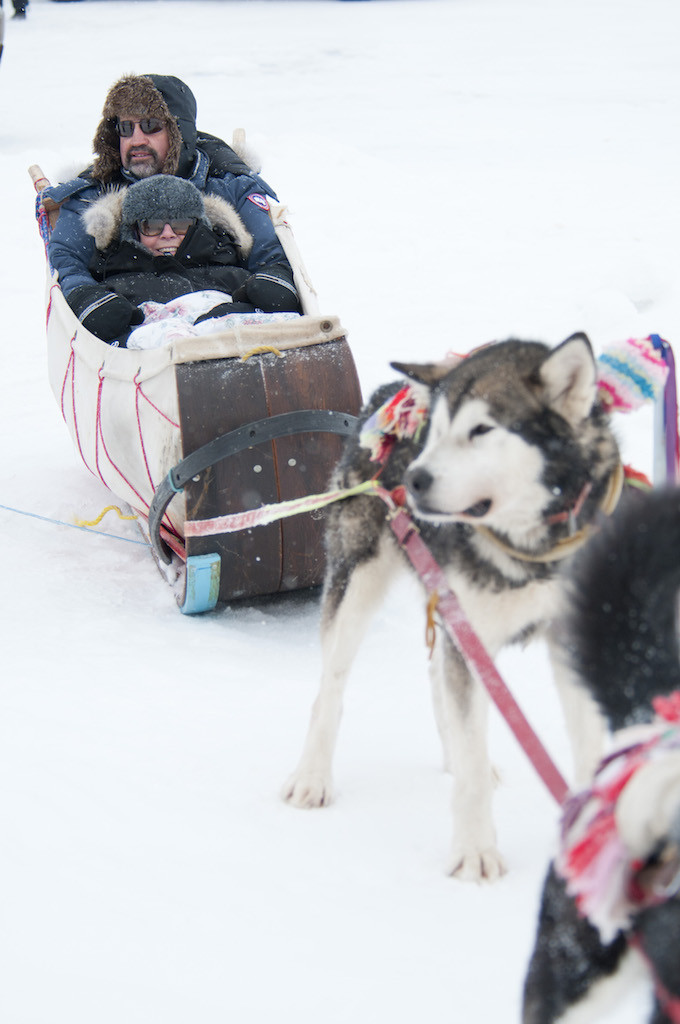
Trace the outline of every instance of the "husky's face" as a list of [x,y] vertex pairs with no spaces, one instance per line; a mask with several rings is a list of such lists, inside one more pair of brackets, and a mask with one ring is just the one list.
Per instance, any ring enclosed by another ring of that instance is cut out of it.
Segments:
[[541,451],[507,428],[495,417],[489,402],[476,398],[466,401],[452,416],[445,395],[436,398],[431,414],[430,429],[425,449],[407,471],[405,481],[412,506],[419,516],[436,521],[484,521],[488,526],[501,525],[505,532],[525,531],[534,527],[538,516],[552,498],[542,481],[544,461]]
[[414,513],[435,522],[478,522],[518,538],[539,528],[546,508],[557,499],[556,476],[572,476],[571,454],[574,450],[574,440],[591,410],[595,396],[594,362],[588,341],[579,334],[552,351],[538,344],[502,343],[462,363],[434,387],[427,440],[424,449],[407,471],[404,479]]

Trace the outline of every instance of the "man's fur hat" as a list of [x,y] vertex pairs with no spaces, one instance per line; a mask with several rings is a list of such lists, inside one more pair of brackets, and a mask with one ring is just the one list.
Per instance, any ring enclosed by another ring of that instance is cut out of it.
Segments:
[[122,78],[111,87],[105,101],[101,120],[93,140],[94,159],[92,176],[105,185],[121,179],[120,142],[116,126],[117,119],[125,117],[140,119],[150,117],[163,121],[168,131],[169,149],[162,171],[168,174],[188,175],[191,171],[196,151],[196,100],[188,86],[175,76],[150,75],[129,75]]

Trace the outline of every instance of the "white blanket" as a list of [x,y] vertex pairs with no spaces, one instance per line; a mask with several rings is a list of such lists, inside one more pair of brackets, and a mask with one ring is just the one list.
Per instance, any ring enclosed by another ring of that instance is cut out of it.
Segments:
[[164,304],[151,301],[140,303],[145,319],[142,325],[131,332],[127,342],[127,349],[147,350],[164,346],[178,339],[215,333],[235,324],[249,325],[297,319],[299,314],[290,312],[278,313],[266,313],[259,310],[251,313],[230,313],[220,317],[213,317],[196,325],[195,320],[217,306],[231,300],[231,296],[223,292],[205,290],[184,295]]

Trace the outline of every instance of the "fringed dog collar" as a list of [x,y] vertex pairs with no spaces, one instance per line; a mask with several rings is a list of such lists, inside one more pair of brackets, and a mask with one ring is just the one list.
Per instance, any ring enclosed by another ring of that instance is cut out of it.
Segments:
[[[518,560],[536,563],[551,563],[570,556],[583,546],[597,529],[596,524],[587,524],[579,530],[560,540],[548,551],[535,554],[519,550],[504,541],[484,525],[472,523],[473,528],[507,554]],[[619,501],[626,478],[626,472],[622,464],[618,463],[610,477],[607,489],[600,505],[600,513],[606,516],[611,515]],[[574,521],[590,490],[590,485],[585,485],[573,508],[567,512],[559,514],[561,519]],[[547,521],[556,521],[554,516]]]
[[680,998],[668,989],[660,977],[653,959],[636,927],[635,918],[642,911],[678,898],[680,890],[680,850],[677,844],[669,841],[656,859],[630,846],[644,846],[639,839],[625,843],[618,814],[621,803],[627,799],[627,788],[642,780],[643,788],[633,799],[633,804],[650,799],[644,788],[645,770],[663,772],[656,779],[657,788],[665,781],[677,779],[680,750],[680,690],[667,697],[661,696],[651,701],[656,715],[653,723],[624,730],[618,735],[622,745],[601,762],[591,788],[569,798],[563,805],[561,844],[555,863],[556,872],[565,880],[568,893],[574,898],[579,911],[598,931],[602,942],[607,945],[620,933],[624,934],[630,946],[637,950],[649,970],[657,999],[669,1021],[680,1024]]
[[604,943],[611,942],[619,931],[626,932],[632,927],[634,916],[645,908],[660,904],[677,895],[680,888],[680,855],[676,849],[673,857],[651,867],[645,857],[640,858],[623,840],[617,815],[619,801],[640,770],[654,762],[658,764],[672,754],[676,759],[680,751],[680,690],[667,697],[657,697],[652,701],[656,716],[652,723],[624,730],[619,734],[620,746],[602,761],[595,775],[592,787],[570,797],[563,806],[560,849],[555,860],[555,869],[566,882],[569,894],[574,897],[579,911],[597,928]]
[[406,384],[372,414],[363,425],[359,440],[360,446],[370,450],[370,461],[382,464],[386,462],[395,444],[401,439],[412,439],[417,441],[429,415],[429,403],[422,388],[418,389],[411,384]]

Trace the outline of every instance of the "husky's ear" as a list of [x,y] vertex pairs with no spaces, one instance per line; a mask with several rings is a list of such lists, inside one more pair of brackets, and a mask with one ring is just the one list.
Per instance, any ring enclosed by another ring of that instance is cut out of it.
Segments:
[[391,362],[389,366],[411,379],[430,387],[434,387],[456,366],[462,361],[463,357],[453,355],[437,363],[417,364],[406,364],[399,362]]
[[550,353],[539,369],[539,379],[546,391],[547,402],[572,425],[576,426],[589,415],[596,398],[596,364],[591,344],[585,333],[578,333],[571,336]]

